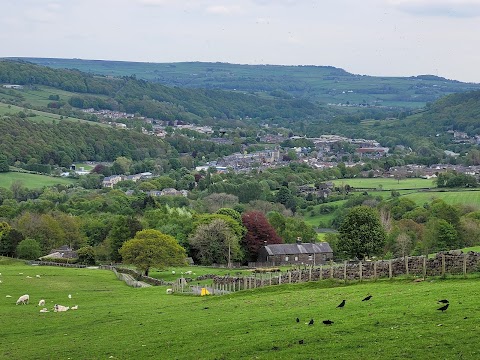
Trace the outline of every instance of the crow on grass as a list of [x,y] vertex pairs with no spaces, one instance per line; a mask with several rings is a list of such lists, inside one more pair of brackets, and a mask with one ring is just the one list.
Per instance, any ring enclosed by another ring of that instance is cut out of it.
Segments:
[[332,325],[334,322],[330,320],[323,320],[323,322],[322,320],[323,324],[328,325]]
[[372,295],[369,295],[362,300],[363,301],[367,301],[371,299],[372,297]]
[[300,320],[297,316],[296,321],[298,324],[300,321]]
[[311,319],[308,324],[309,325],[313,325],[314,323],[314,319]]
[[336,307],[339,308],[343,308],[345,306],[346,300],[342,300],[342,302]]
[[437,309],[438,310],[443,312],[446,311],[449,306],[449,303],[447,303],[447,304]]
[[448,304],[450,302],[446,299],[441,299],[443,300],[438,300],[438,303]]

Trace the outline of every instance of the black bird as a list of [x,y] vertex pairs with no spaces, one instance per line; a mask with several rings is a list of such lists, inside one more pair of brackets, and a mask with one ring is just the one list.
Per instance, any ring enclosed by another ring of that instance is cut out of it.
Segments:
[[336,307],[339,308],[343,308],[345,305],[346,300],[342,300],[342,302]]
[[308,324],[309,325],[313,325],[314,323],[314,319],[311,319]]
[[325,320],[324,319],[323,324],[328,325],[332,325],[334,322],[330,320]]
[[448,304],[450,302],[446,299],[441,299],[443,300],[438,300],[438,303]]
[[299,340],[298,343],[300,344],[304,344],[304,340],[302,339],[303,340]]
[[444,312],[449,306],[448,302],[447,304],[437,309],[438,310]]
[[366,297],[361,301],[367,301],[371,299],[372,297],[372,295],[370,295]]
[[300,321],[300,320],[297,316],[296,321],[298,324]]

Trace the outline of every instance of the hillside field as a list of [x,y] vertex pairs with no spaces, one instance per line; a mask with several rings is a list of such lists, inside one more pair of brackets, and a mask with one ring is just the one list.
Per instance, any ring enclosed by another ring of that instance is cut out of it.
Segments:
[[[478,295],[480,280],[477,274],[468,279],[459,278],[442,280],[438,279],[415,283],[410,279],[359,283],[347,285],[326,280],[298,285],[285,285],[238,292],[230,295],[205,297],[166,295],[166,287],[131,288],[120,281],[110,271],[94,269],[78,269],[29,266],[0,259],[0,316],[2,320],[0,358],[11,359],[285,359],[310,359],[314,358],[339,359],[425,359],[473,359],[479,356],[477,336],[479,330],[480,302]],[[51,309],[55,303],[67,306],[79,305],[77,311],[40,313],[36,305],[41,298],[46,300],[46,307]],[[445,312],[438,311],[437,299],[450,299],[450,308]],[[28,305],[15,305],[16,299],[27,292],[32,302]],[[343,309],[335,308],[344,298],[347,304]],[[361,301],[368,293],[374,297],[368,302]],[[327,319],[335,322],[330,327],[321,323]],[[306,325],[312,317],[315,322],[312,326]]]
[[351,179],[338,179],[333,181],[336,187],[344,186],[348,184],[352,187],[358,189],[367,189],[388,190],[411,189],[432,188],[436,187],[431,179],[430,180],[419,178],[408,178],[399,180],[392,178],[353,178]]
[[52,186],[58,184],[71,184],[75,182],[75,180],[66,178],[48,176],[35,174],[14,172],[9,172],[5,173],[0,173],[0,188],[10,188],[13,182],[18,181],[22,182],[23,186],[27,188],[41,188],[45,186]]

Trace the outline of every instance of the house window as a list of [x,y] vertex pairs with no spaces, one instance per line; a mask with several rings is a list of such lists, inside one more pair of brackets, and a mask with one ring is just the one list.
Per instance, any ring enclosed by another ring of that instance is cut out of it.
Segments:
[[295,256],[295,261],[298,261],[298,256]]
[[288,261],[289,259],[289,257],[287,255],[285,258],[285,261]]
[[309,255],[308,258],[309,261],[312,261],[313,259],[313,255]]

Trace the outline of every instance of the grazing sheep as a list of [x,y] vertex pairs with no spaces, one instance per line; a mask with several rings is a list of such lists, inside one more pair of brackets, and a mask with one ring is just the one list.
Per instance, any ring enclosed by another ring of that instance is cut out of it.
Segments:
[[6,298],[11,298],[13,296],[9,295],[6,295]]
[[174,290],[173,292],[173,289],[169,288],[166,290],[166,294],[173,294]]
[[175,274],[176,273],[173,269],[172,272],[172,274]]
[[47,308],[43,308],[39,311],[42,313],[44,313],[49,312]]
[[191,275],[192,273],[192,271],[186,271],[185,274],[187,275]]
[[71,293],[70,295],[69,293],[68,298],[71,299],[72,297]]
[[33,277],[29,276],[26,276],[26,278],[31,279]]
[[61,305],[55,304],[54,307],[54,312],[64,312],[70,309],[71,308]]
[[28,304],[29,302],[29,295],[27,294],[20,296],[16,302],[16,305],[23,304]]
[[70,310],[77,310],[78,309],[78,305],[76,305],[72,307],[71,306]]
[[38,306],[45,306],[45,300],[43,299],[41,299],[38,304]]
[[40,278],[40,274],[39,276],[37,273],[36,278]]
[[2,280],[0,280],[0,283],[2,283]]

